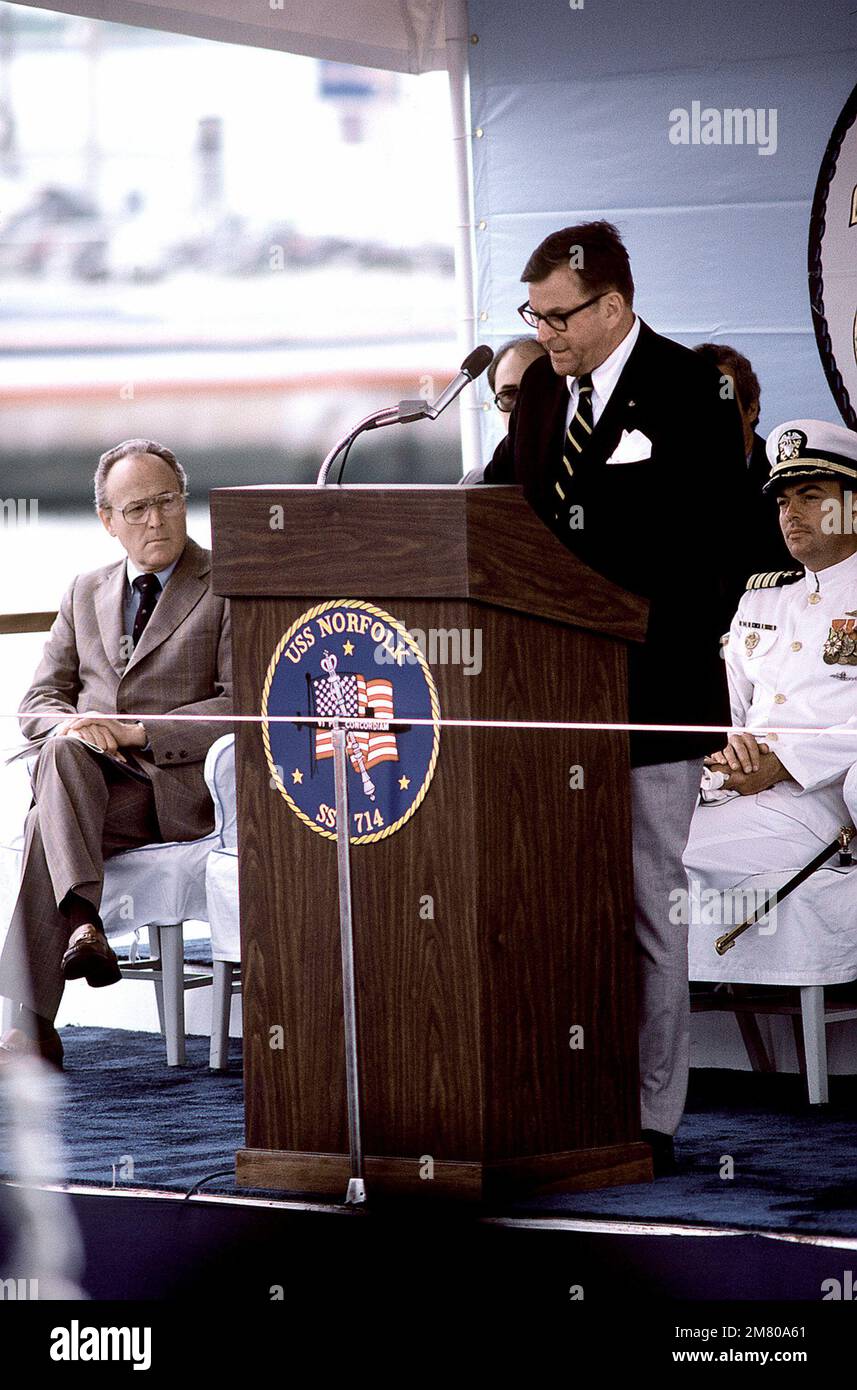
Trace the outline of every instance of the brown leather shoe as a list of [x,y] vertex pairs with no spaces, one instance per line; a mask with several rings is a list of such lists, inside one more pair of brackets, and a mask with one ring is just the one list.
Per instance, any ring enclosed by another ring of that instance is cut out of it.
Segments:
[[19,1029],[13,1028],[6,1033],[0,1041],[0,1069],[13,1064],[22,1058],[40,1057],[59,1070],[63,1069],[63,1047],[57,1031],[53,1029],[43,1038],[35,1040]]
[[68,948],[62,958],[62,974],[66,980],[84,978],[91,987],[102,987],[118,982],[121,977],[118,960],[102,932],[92,925],[84,925],[77,928],[71,935]]

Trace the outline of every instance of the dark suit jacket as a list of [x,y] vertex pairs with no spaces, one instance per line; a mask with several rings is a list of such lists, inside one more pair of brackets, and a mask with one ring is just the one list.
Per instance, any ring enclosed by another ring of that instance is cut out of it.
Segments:
[[[123,639],[126,568],[124,560],[76,578],[65,593],[32,684],[19,708],[24,735],[33,741],[45,737],[58,722],[73,713],[219,715],[232,714],[231,644],[228,600],[213,594],[210,587],[210,552],[189,540],[135,649],[128,660]],[[214,821],[213,805],[203,777],[203,762],[209,746],[231,726],[221,722],[144,721],[150,749],[124,751],[152,781],[159,824],[164,841],[197,839],[211,831]]]
[[[566,509],[555,522],[557,465],[561,460],[569,395],[565,378],[555,374],[548,357],[537,358],[524,373],[508,431],[484,473],[486,483],[519,483],[535,512],[582,561],[618,584],[651,600],[646,643],[631,645],[629,657],[629,716],[632,723],[729,725],[729,712],[724,667],[719,655],[719,636],[727,630],[745,580],[743,561],[728,533],[745,504],[747,484],[740,419],[735,402],[721,398],[719,372],[688,349],[659,335],[641,322],[639,337],[584,453],[577,457],[565,504],[583,507],[583,529],[569,530]],[[630,740],[634,765],[689,759],[723,745],[722,735],[634,734]],[[624,431],[640,430],[651,442],[651,458],[643,462],[607,465]]]
[[767,456],[765,439],[754,433],[753,447],[748,466],[748,478],[750,495],[747,528],[746,566],[748,575],[758,572],[795,569],[796,563],[787,548],[780,528],[776,500],[762,495],[762,488],[770,476],[770,466]]

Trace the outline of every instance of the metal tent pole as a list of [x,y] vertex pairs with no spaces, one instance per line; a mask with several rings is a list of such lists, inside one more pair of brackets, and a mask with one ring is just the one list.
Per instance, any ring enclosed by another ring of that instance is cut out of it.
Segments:
[[[470,40],[466,0],[446,0],[444,7],[446,52],[448,72],[453,139],[457,224],[455,231],[455,264],[459,354],[463,358],[476,346],[476,287],[471,139],[471,117],[469,95],[469,62]],[[463,476],[482,462],[481,427],[481,408],[475,396],[459,402]]]

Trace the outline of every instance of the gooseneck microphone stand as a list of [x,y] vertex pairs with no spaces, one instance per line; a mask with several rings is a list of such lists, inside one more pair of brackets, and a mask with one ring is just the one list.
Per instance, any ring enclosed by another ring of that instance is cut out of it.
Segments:
[[467,385],[484,372],[494,356],[491,349],[482,344],[473,350],[465,360],[456,376],[433,404],[423,399],[401,401],[395,406],[379,410],[365,417],[334,445],[322,464],[317,479],[317,486],[326,486],[332,466],[343,451],[346,457],[354,441],[361,433],[393,424],[408,424],[424,418],[435,420]]
[[[344,699],[337,701],[338,711],[333,720],[333,752],[343,1001],[346,1087],[350,1157],[350,1175],[345,1200],[346,1204],[359,1205],[366,1202],[359,1058],[359,1022],[356,997],[347,774],[348,766],[348,723]],[[395,406],[379,410],[366,417],[337,442],[325,459],[318,474],[317,486],[325,486],[336,459],[344,453],[340,481],[349,449],[360,433],[388,425],[410,423],[423,418],[436,419],[467,385],[486,369],[494,355],[487,346],[479,346],[469,354],[458,373],[433,404],[425,400],[402,400]],[[334,679],[334,669],[329,669],[329,679]]]

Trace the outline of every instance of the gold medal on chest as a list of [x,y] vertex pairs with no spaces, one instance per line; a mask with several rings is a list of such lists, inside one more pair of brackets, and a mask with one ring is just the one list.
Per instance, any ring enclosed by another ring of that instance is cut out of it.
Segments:
[[758,632],[752,631],[745,635],[744,642],[747,654],[751,655],[758,644],[760,640],[760,636]]

